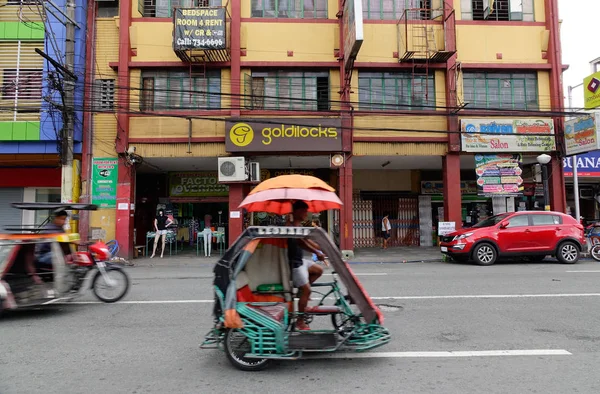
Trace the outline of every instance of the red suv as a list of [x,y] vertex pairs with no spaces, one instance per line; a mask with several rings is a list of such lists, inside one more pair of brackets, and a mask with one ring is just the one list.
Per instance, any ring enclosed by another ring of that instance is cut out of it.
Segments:
[[498,257],[526,257],[533,261],[541,261],[548,255],[554,256],[563,264],[574,264],[579,260],[582,249],[585,244],[585,239],[583,226],[570,216],[559,212],[525,211],[526,212],[507,213],[493,216],[481,222],[470,228],[465,228],[441,237],[441,252],[451,257],[457,261],[473,261],[480,265],[491,265],[495,263]]

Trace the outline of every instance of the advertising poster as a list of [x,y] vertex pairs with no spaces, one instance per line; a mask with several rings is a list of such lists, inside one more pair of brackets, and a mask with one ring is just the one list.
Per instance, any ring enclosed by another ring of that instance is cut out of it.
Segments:
[[179,8],[175,8],[174,13],[174,38],[173,47],[175,51],[181,50],[226,49],[226,15],[225,8],[195,8],[191,9]]
[[600,123],[600,114],[596,113],[597,114],[590,114],[578,117],[565,122],[565,147],[567,156],[584,153],[600,149],[600,141],[597,130]]
[[91,190],[92,204],[98,205],[99,208],[116,208],[117,187],[118,175],[118,158],[94,158],[92,164],[92,179]]
[[520,165],[522,159],[520,154],[499,154],[495,155],[476,155],[475,160],[478,191],[478,195],[489,197],[500,196],[518,196],[522,194],[523,188],[522,170]]
[[555,150],[555,131],[553,119],[496,119],[492,121],[485,119],[461,119],[461,138],[462,150],[466,152],[480,153],[549,152]]

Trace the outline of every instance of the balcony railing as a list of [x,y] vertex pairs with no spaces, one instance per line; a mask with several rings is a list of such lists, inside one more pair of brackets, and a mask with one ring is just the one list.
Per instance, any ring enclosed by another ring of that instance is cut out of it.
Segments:
[[446,16],[443,8],[436,9],[424,8],[405,9],[397,25],[399,52],[399,62],[425,62],[442,63],[447,61],[455,52],[455,48],[450,48],[447,44],[447,39],[450,34],[455,35],[455,18],[454,9]]

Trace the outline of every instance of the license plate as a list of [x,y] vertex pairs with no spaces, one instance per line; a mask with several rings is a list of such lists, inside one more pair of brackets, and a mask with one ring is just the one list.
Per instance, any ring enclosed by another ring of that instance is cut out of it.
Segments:
[[97,262],[97,266],[100,268],[105,268],[106,266],[107,265],[103,262]]
[[441,252],[448,252],[448,248],[446,247],[441,247]]

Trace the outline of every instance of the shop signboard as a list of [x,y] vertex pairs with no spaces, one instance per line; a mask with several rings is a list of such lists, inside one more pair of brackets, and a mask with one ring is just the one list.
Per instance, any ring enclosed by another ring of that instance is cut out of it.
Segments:
[[600,107],[600,71],[585,78],[583,83],[584,89],[584,105],[585,109],[594,109]]
[[118,158],[94,158],[92,162],[92,175],[91,194],[92,204],[96,205],[100,208],[116,208],[117,187],[118,179]]
[[342,150],[342,139],[341,120],[337,118],[322,118],[310,119],[288,118],[286,119],[250,119],[242,121],[236,121],[230,120],[226,121],[226,152],[338,152]]
[[482,196],[492,197],[499,196],[520,196],[523,192],[523,187],[522,170],[520,164],[522,159],[520,154],[499,154],[495,155],[475,155],[475,161],[477,180],[478,194]]
[[[421,195],[441,195],[444,193],[443,188],[443,181],[421,181]],[[460,183],[461,190],[461,194],[465,195],[472,194],[477,194],[477,185],[475,181],[464,181]]]
[[228,186],[218,182],[218,177],[217,172],[209,171],[201,171],[197,172],[181,172],[169,173],[169,197],[222,197],[230,195]]
[[600,113],[596,113],[594,114],[588,114],[580,116],[565,122],[565,147],[567,156],[578,154],[600,149],[600,139],[598,133],[598,128],[600,125]]
[[548,117],[540,119],[461,119],[461,136],[462,150],[466,152],[481,153],[489,153],[550,152],[555,150],[554,121]]
[[173,15],[174,26],[173,43],[173,48],[175,51],[186,50],[213,50],[226,49],[226,15],[225,8],[221,7],[213,8],[175,8]]
[[[600,177],[600,151],[593,151],[577,156],[577,165],[578,177]],[[567,157],[563,159],[564,175],[568,177],[573,177],[573,157]]]
[[363,19],[362,0],[345,0],[342,18],[343,30],[344,54],[344,65],[346,70],[350,71],[362,45],[364,36],[363,25]]

